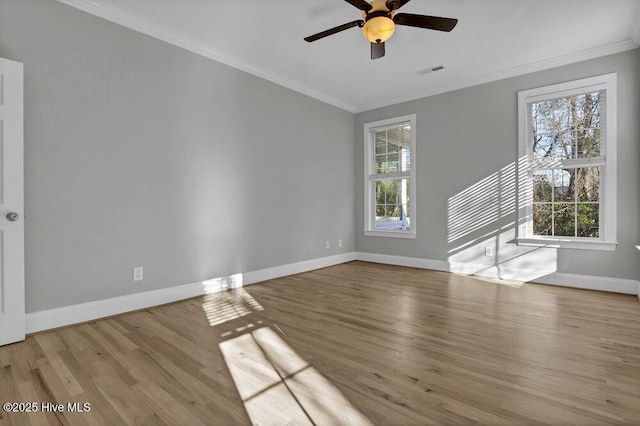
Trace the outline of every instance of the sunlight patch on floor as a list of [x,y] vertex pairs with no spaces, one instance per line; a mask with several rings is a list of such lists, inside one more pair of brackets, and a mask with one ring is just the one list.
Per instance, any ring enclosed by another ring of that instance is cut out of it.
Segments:
[[[557,271],[557,249],[541,247],[521,247],[514,243],[516,236],[515,228],[511,224],[505,229],[496,230],[492,233],[475,240],[453,253],[450,252],[448,259],[449,271],[456,274],[472,276],[480,280],[518,287],[524,282],[534,281]],[[491,256],[487,256],[486,248],[491,249]]]
[[264,311],[263,307],[243,288],[238,288],[232,291],[215,293],[208,294],[204,296],[203,309],[211,326],[215,326],[250,314],[257,311]]
[[204,293],[207,294],[217,293],[218,292],[236,288],[243,287],[244,281],[242,272],[228,276],[215,278],[203,281],[202,284],[204,288]]
[[[524,283],[523,281],[504,279],[496,277],[486,277],[475,275],[470,277],[476,280],[494,284],[504,285],[515,288],[521,287]],[[462,275],[461,273],[456,275]]]
[[370,421],[357,410],[342,394],[338,389],[301,357],[274,331],[268,327],[264,327],[223,342],[219,346],[247,411],[253,424],[325,424],[370,425]]

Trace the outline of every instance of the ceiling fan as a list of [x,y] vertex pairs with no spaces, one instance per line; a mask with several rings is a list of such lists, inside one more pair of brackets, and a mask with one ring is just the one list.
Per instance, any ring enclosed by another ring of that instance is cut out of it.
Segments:
[[458,19],[403,13],[396,13],[396,11],[411,0],[373,0],[369,2],[362,0],[344,0],[361,10],[363,19],[356,20],[321,32],[304,38],[309,43],[356,26],[363,28],[364,37],[371,42],[371,59],[377,59],[385,56],[385,41],[391,37],[395,30],[395,25],[403,25],[447,32],[453,30],[457,23]]

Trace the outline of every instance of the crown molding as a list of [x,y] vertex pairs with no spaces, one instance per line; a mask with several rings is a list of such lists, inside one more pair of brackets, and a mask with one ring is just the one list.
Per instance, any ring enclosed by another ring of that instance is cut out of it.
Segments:
[[640,13],[636,22],[633,38],[625,41],[581,51],[574,53],[506,69],[495,72],[453,82],[397,97],[386,99],[384,101],[358,105],[356,109],[357,113],[415,100],[452,91],[501,80],[561,66],[631,50],[640,46]]
[[328,95],[273,72],[263,69],[240,58],[157,24],[146,20],[117,8],[106,6],[95,0],[55,0],[63,4],[179,47],[245,72],[352,113],[358,113],[427,97],[448,92],[561,66],[622,52],[640,47],[640,6],[639,6],[633,31],[628,40],[539,61],[441,85],[421,91],[413,92],[381,101],[353,105],[341,99]]
[[352,113],[356,112],[355,107],[337,98],[325,94],[301,84],[295,81],[259,67],[228,53],[210,46],[185,35],[171,30],[161,25],[146,20],[117,8],[110,7],[93,0],[56,0],[58,2],[122,26],[168,43],[245,72],[310,97],[321,101]]

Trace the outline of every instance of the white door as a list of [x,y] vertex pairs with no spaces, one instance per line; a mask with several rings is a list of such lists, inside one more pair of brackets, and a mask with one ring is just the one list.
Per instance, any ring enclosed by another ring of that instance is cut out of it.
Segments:
[[24,276],[24,233],[23,158],[23,64],[0,58],[0,346],[25,339],[25,299]]

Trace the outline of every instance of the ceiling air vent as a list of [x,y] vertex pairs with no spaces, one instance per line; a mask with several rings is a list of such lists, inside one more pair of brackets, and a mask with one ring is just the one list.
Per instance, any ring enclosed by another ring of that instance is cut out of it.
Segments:
[[417,71],[417,74],[421,75],[425,75],[430,73],[442,70],[445,68],[444,65],[436,65],[438,66],[431,67],[421,70]]

